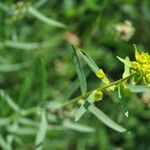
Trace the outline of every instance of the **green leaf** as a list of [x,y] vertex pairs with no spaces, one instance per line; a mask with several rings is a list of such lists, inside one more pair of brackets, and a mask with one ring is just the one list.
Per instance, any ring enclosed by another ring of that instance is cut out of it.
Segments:
[[96,130],[90,127],[79,123],[73,122],[72,122],[69,120],[65,120],[63,123],[63,127],[65,127],[65,128],[77,131],[82,132],[89,132],[87,133],[93,132]]
[[39,63],[38,69],[39,75],[39,82],[40,86],[38,87],[40,87],[39,92],[39,98],[40,102],[42,100],[44,100],[44,96],[46,87],[47,79],[47,71],[45,65],[44,59],[42,58],[40,58]]
[[129,85],[128,87],[131,92],[134,93],[139,93],[147,91],[149,91],[150,89],[149,87],[140,85]]
[[81,51],[80,49],[81,55],[85,61],[89,66],[96,75],[99,70],[99,68],[96,64],[88,54],[82,50]]
[[0,64],[0,72],[9,72],[16,71],[26,68],[30,66],[30,62],[21,62],[23,63],[11,64]]
[[121,106],[121,108],[126,117],[130,116],[129,115],[129,113],[127,107],[127,103],[126,98],[127,100],[126,90],[123,84],[119,84],[118,87],[118,95],[120,100]]
[[49,44],[45,42],[41,43],[43,42],[39,43],[29,43],[25,42],[15,41],[5,40],[7,41],[3,41],[5,42],[1,44],[4,44],[4,46],[17,49],[21,50],[19,49],[28,50],[32,50],[39,49],[45,47],[49,46],[47,45]]
[[81,64],[77,55],[77,53],[75,48],[72,44],[72,51],[74,59],[74,63],[75,63],[78,76],[81,90],[82,94],[84,94],[87,90],[87,85],[85,75]]
[[92,103],[94,103],[95,99],[94,96],[95,92],[96,91],[92,92],[90,96],[88,97],[84,103],[85,104],[82,104],[76,112],[75,115],[75,121],[78,121],[87,110]]
[[32,15],[34,16],[41,21],[48,24],[48,25],[52,25],[58,27],[63,28],[67,27],[65,25],[55,20],[49,18],[45,16],[40,12],[36,9],[31,6],[28,8],[28,12]]
[[44,5],[48,0],[38,0],[34,5],[34,7],[38,8]]
[[99,109],[93,105],[91,105],[88,110],[101,121],[106,125],[111,128],[119,132],[123,132],[128,131],[126,129],[118,124],[112,120],[104,113]]
[[11,7],[10,7],[4,3],[3,4],[0,0],[0,9],[6,12],[7,14],[12,15],[13,11]]
[[7,94],[6,94],[4,90],[0,90],[0,96],[3,100],[7,102],[7,103],[14,111],[19,112],[20,110],[19,106],[15,103],[13,99]]
[[131,67],[131,63],[130,60],[121,58],[122,57],[117,56],[118,59],[127,66],[130,67]]
[[[126,64],[124,64],[124,69],[123,78],[124,78],[130,75],[130,67]],[[129,57],[126,57],[125,59],[126,61],[130,61]]]
[[0,135],[0,147],[4,150],[12,150],[10,146],[5,140],[1,134]]
[[36,150],[42,150],[43,148],[43,143],[45,140],[47,130],[48,126],[46,115],[46,111],[44,110],[41,114],[41,122],[39,126],[39,129],[37,133],[35,142]]

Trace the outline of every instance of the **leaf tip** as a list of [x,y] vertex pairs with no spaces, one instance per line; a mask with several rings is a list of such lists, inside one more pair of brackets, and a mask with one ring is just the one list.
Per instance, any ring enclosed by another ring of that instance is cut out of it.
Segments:
[[127,111],[124,113],[126,117],[129,117],[129,112]]

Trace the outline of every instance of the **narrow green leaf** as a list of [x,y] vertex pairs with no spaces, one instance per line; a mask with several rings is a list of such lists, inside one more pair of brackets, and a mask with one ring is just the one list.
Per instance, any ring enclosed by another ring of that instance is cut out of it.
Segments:
[[126,129],[118,124],[112,120],[104,113],[99,109],[93,105],[91,105],[88,110],[101,121],[106,125],[111,128],[119,132],[123,132],[128,131]]
[[6,94],[4,90],[0,90],[0,96],[3,100],[7,102],[7,103],[14,111],[19,112],[20,110],[19,106],[15,103],[13,99],[7,94]]
[[26,96],[30,90],[31,87],[33,82],[33,74],[28,73],[28,75],[23,82],[20,87],[19,98],[18,97],[19,101],[18,99],[19,102],[18,102],[21,106],[25,101]]
[[47,47],[48,45],[49,44],[45,42],[41,43],[29,43],[25,42],[15,41],[6,40],[6,41],[3,42],[5,43],[1,43],[5,45],[4,46],[17,49],[29,50],[33,50],[42,48],[43,47]]
[[131,63],[130,60],[124,59],[118,56],[117,57],[118,59],[126,65],[126,66],[131,67]]
[[34,5],[35,8],[38,8],[44,5],[48,0],[38,0]]
[[131,92],[134,93],[139,93],[147,91],[149,91],[150,89],[149,87],[140,85],[129,85],[128,87]]
[[126,90],[125,92],[126,89],[125,89],[123,84],[119,84],[118,87],[118,95],[120,100],[121,108],[126,117],[130,116],[129,115],[128,109],[127,108],[127,104],[126,100],[127,98],[125,94]]
[[47,79],[47,71],[45,66],[45,62],[43,58],[41,58],[40,57],[38,70],[39,74],[39,86],[40,84],[39,88],[40,86],[39,93],[39,100],[41,100],[39,101],[44,100],[44,96],[46,87]]
[[0,9],[4,11],[10,15],[12,15],[13,12],[11,7],[10,7],[4,3],[0,2]]
[[45,139],[48,126],[46,115],[46,111],[43,111],[41,114],[41,122],[39,126],[39,129],[37,133],[35,142],[36,150],[42,150],[43,148],[43,144]]
[[73,122],[72,122],[69,120],[65,120],[63,123],[63,125],[65,128],[77,131],[82,132],[87,132],[88,133],[93,132],[96,130],[90,127],[79,123]]
[[0,147],[4,150],[12,150],[10,146],[6,141],[0,133]]
[[38,132],[37,131],[35,128],[31,127],[19,127],[15,130],[11,127],[13,126],[8,126],[7,129],[7,131],[11,133],[12,134],[20,135],[21,136],[29,136],[34,135]]
[[84,103],[85,104],[82,104],[76,112],[75,115],[75,121],[78,121],[87,110],[92,103],[94,103],[95,99],[94,96],[95,92],[96,91],[92,92],[90,96],[88,97]]
[[0,64],[0,72],[8,72],[17,71],[23,69],[24,69],[30,66],[30,62],[22,62],[24,63],[10,64]]
[[82,66],[78,57],[77,52],[74,46],[72,44],[72,51],[74,59],[74,63],[75,63],[78,76],[81,90],[82,94],[84,94],[87,90],[87,86],[86,79]]
[[[130,75],[130,67],[126,64],[124,64],[124,69],[123,78],[124,78]],[[126,57],[125,59],[126,61],[130,61],[129,57]]]
[[50,25],[56,26],[57,27],[64,28],[67,27],[63,24],[55,20],[49,18],[45,16],[35,8],[34,9],[31,5],[28,9],[28,12],[32,15],[34,16],[41,21]]
[[99,68],[96,64],[88,54],[82,50],[81,51],[80,49],[81,55],[85,61],[89,66],[96,75],[99,70]]

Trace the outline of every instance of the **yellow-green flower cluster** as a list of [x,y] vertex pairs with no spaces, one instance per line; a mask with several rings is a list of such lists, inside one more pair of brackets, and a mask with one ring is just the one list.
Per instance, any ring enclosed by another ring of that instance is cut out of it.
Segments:
[[132,61],[131,64],[132,68],[131,66],[132,71],[136,72],[140,72],[140,74],[141,74],[143,78],[145,83],[146,83],[146,85],[150,86],[150,55],[148,53],[142,52],[140,55],[136,49],[135,54],[136,61]]

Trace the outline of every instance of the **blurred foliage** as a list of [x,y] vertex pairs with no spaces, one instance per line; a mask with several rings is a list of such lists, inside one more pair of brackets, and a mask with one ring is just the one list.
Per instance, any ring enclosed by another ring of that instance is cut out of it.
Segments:
[[[58,101],[66,101],[81,94],[79,90],[79,85],[77,79],[77,75],[70,48],[69,42],[87,51],[99,66],[104,69],[112,81],[121,78],[123,70],[123,65],[116,59],[116,55],[124,58],[127,56],[134,59],[133,42],[137,45],[140,50],[145,50],[150,54],[149,44],[150,30],[149,32],[150,22],[150,0],[144,0],[140,1],[136,0],[81,0],[83,1],[75,0],[42,0],[22,1],[0,0],[0,90],[2,88],[0,102],[0,145],[1,149],[16,149],[20,150],[35,149],[34,144],[38,141],[40,137],[46,136],[43,145],[45,150],[52,149],[61,149],[59,150],[69,149],[74,150],[94,149],[107,150],[111,149],[118,150],[125,149],[132,150],[130,149],[146,150],[150,149],[149,138],[150,140],[150,126],[149,122],[150,116],[150,97],[149,93],[137,94],[133,94],[127,103],[130,115],[127,119],[122,114],[117,93],[106,93],[103,101],[95,104],[109,116],[127,128],[130,131],[122,134],[118,133],[102,124],[90,114],[86,113],[84,117],[79,121],[80,123],[96,129],[96,132],[88,133],[84,133],[92,130],[89,128],[79,131],[80,125],[73,126],[72,123],[74,120],[74,113],[77,107],[73,106],[59,112],[49,111],[48,122],[46,122],[44,117],[45,111],[37,110],[36,115],[31,113],[22,118],[17,110],[29,110],[33,107],[42,105],[53,100]],[[132,24],[135,30],[134,34],[129,41],[125,41],[117,36],[115,26],[123,22],[128,19]],[[88,90],[98,87],[99,82],[87,66],[83,63],[87,78]],[[47,134],[43,135],[39,132],[38,127],[42,122],[45,126],[41,129],[47,129]],[[37,12],[33,13],[33,9],[39,11]],[[15,104],[10,103],[13,101]]]

